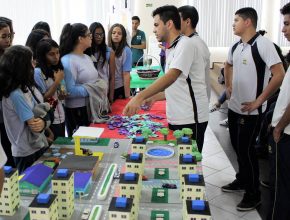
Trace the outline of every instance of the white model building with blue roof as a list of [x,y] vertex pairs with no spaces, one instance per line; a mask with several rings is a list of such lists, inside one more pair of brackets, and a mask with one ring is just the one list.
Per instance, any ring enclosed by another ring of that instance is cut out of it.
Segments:
[[135,220],[133,208],[133,199],[124,197],[113,197],[109,206],[108,213],[109,211],[109,220]]
[[205,184],[204,179],[202,175],[194,174],[184,174],[182,180],[181,191],[180,196],[181,194],[181,199],[190,200],[204,200],[205,198]]
[[193,220],[191,219],[198,220],[212,220],[208,202],[203,200],[187,200],[182,204],[184,204],[183,211],[183,220]]
[[185,136],[183,137],[182,137],[178,139],[177,140],[178,152],[178,156],[186,154],[191,154],[192,152],[192,141],[189,137]]
[[0,215],[3,215],[10,216],[14,215],[17,209],[19,208],[20,204],[19,181],[18,183],[18,170],[14,169],[10,166],[4,166],[4,173],[5,177],[4,180],[3,189],[0,198]]
[[197,162],[195,156],[194,156],[190,154],[179,155],[179,160],[178,171],[180,179],[181,180],[183,175],[188,174],[196,174],[197,172]]
[[146,143],[147,141],[145,137],[141,136],[136,136],[138,137],[133,138],[131,145],[131,152],[140,153],[142,153],[144,155],[146,151]]
[[71,219],[71,217],[74,211],[74,174],[73,172],[68,170],[69,169],[58,169],[55,173],[52,179],[52,193],[58,196],[57,201],[58,199],[58,209],[59,219]]
[[144,160],[145,162],[144,155],[141,153],[133,153],[129,154],[126,160],[126,172],[139,173],[141,175],[143,174],[144,170]]
[[59,220],[58,215],[57,200],[57,196],[52,194],[38,194],[33,200],[31,204],[29,205],[29,209],[30,219],[35,220]]

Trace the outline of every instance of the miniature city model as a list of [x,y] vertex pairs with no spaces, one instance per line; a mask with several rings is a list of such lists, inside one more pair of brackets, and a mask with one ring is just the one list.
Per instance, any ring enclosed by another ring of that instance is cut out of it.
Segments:
[[196,174],[197,172],[197,162],[195,156],[194,156],[190,154],[179,155],[179,163],[178,170],[180,179],[182,179],[182,175],[189,174]]
[[3,190],[0,197],[0,215],[6,215],[10,216],[14,215],[20,204],[19,186],[18,179],[18,170],[14,169],[10,166],[4,166],[5,180],[4,178]]
[[120,196],[130,198],[135,199],[134,201],[135,203],[139,203],[140,196],[141,192],[142,183],[138,173],[133,173],[127,172],[125,173],[120,175],[119,185],[120,189]]
[[142,153],[144,155],[146,151],[146,144],[147,140],[142,136],[138,136],[135,138],[133,138],[131,146],[131,152],[140,153]]
[[52,174],[54,170],[51,168],[41,163],[32,166],[28,168],[23,172],[22,177],[19,182],[20,194],[23,195],[35,195],[39,193],[43,192],[50,182],[52,175]]
[[52,194],[38,194],[33,200],[31,204],[29,206],[30,219],[37,220],[57,220],[58,218],[57,200],[57,196]]
[[59,219],[71,219],[71,217],[74,211],[74,173],[70,171],[67,169],[58,169],[54,175],[52,179],[52,193],[58,196],[58,211]]
[[113,197],[109,206],[108,213],[109,211],[109,220],[134,220],[138,218],[134,218],[133,203],[133,199],[124,197]]
[[205,184],[204,179],[202,175],[194,174],[190,174],[186,175],[183,175],[183,177],[181,189],[181,199],[190,200],[204,200],[205,198]]
[[191,154],[192,152],[192,140],[188,137],[182,137],[178,139],[177,140],[178,152],[178,156],[186,154]]
[[183,211],[183,220],[193,220],[191,219],[200,220],[212,220],[208,202],[203,200],[186,200],[184,204]]
[[144,155],[141,153],[130,153],[132,154],[128,154],[128,156],[126,160],[126,172],[140,173],[138,174],[142,175],[144,171]]

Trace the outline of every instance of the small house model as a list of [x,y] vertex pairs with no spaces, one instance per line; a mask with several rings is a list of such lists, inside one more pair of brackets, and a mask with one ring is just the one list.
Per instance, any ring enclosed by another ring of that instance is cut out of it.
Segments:
[[109,220],[133,220],[138,219],[134,216],[136,216],[136,213],[134,213],[133,204],[133,199],[124,197],[113,197],[112,199],[108,210],[109,214]]
[[144,155],[141,153],[133,153],[129,154],[126,160],[126,172],[139,173],[141,175],[143,174],[144,170]]
[[194,219],[197,220],[212,220],[208,202],[203,200],[186,200],[184,204],[183,213],[183,220],[190,220]]
[[141,180],[138,173],[135,173],[127,172],[125,173],[120,175],[119,185],[120,189],[120,196],[135,199],[134,202],[134,203],[139,202],[141,190]]
[[133,138],[131,146],[131,152],[140,153],[142,153],[144,155],[146,151],[146,141],[148,141],[144,138],[146,137],[140,136],[136,136],[138,137]]
[[178,156],[186,154],[191,154],[192,152],[192,141],[189,137],[185,136],[183,137],[182,137],[177,140],[178,152]]
[[89,193],[91,187],[92,181],[92,174],[89,172],[75,172],[74,175],[74,188],[75,198],[81,197]]
[[197,162],[194,156],[190,154],[179,155],[179,161],[178,170],[180,179],[182,179],[182,175],[189,174],[196,174],[197,172]]
[[32,166],[28,168],[23,172],[23,176],[20,181],[20,194],[27,195],[35,195],[39,193],[43,192],[50,182],[52,175],[52,174],[54,170],[51,168],[41,163]]

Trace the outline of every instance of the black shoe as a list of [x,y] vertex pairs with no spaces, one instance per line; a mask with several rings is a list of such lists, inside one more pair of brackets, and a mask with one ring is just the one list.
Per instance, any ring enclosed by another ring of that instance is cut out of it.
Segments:
[[261,186],[265,187],[266,188],[270,188],[270,186],[269,181],[261,180],[260,182]]
[[245,193],[243,198],[241,202],[237,205],[237,210],[240,211],[249,211],[254,209],[261,204],[261,202],[260,195],[252,194]]
[[222,191],[225,192],[243,192],[245,188],[244,187],[244,186],[239,183],[237,179],[235,180],[231,183],[230,183],[227,185],[221,187]]

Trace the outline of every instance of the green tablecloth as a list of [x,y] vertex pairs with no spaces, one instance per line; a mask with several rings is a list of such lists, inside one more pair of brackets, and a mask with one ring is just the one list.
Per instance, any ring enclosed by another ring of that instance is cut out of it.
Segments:
[[[155,80],[145,79],[140,79],[136,71],[138,70],[136,69],[142,69],[142,67],[135,67],[134,69],[133,67],[130,73],[131,77],[130,84],[130,88],[145,88],[152,84]],[[152,66],[151,69],[159,69],[162,67],[156,66]],[[164,75],[164,73],[161,69],[161,73],[160,71],[158,78]]]

